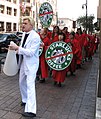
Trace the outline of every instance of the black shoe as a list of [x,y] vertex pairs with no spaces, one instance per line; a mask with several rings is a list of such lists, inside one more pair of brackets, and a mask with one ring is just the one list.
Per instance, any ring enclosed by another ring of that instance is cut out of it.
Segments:
[[58,86],[61,87],[61,82],[59,82]]
[[76,75],[72,72],[71,71],[71,76],[75,76]]
[[25,106],[27,104],[23,102],[22,101],[21,106]]
[[81,69],[81,65],[79,64],[78,63],[76,69]]
[[45,78],[44,78],[39,81],[41,83],[45,83]]
[[87,58],[85,58],[85,62],[87,62]]
[[40,79],[40,77],[38,76],[36,76],[36,80],[39,81]]
[[25,112],[21,114],[23,115],[21,116],[28,117],[36,117],[36,114],[27,112]]

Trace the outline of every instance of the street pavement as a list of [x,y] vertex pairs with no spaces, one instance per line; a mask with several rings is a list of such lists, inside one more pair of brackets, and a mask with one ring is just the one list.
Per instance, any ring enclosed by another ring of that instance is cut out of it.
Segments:
[[[99,59],[99,53],[97,52],[93,57],[92,61],[85,62],[82,66],[82,69],[79,69],[75,72],[76,76],[71,76],[68,74],[65,81],[62,85],[62,87],[54,86],[53,83],[52,77],[48,78],[45,83],[39,83],[37,80],[36,83],[37,105],[37,114],[35,118],[34,119],[95,119],[96,113],[96,105],[97,85],[98,79]],[[2,71],[0,74],[0,119],[32,119],[34,118],[28,118],[22,117],[21,113],[24,111],[24,108],[20,106],[21,100],[19,89],[18,80],[18,73],[16,76],[10,77],[6,76]]]

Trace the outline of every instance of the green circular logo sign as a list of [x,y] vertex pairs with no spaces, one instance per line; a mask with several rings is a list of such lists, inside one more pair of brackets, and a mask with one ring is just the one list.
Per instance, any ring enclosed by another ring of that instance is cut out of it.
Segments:
[[49,27],[52,21],[53,17],[53,10],[51,5],[47,2],[46,2],[42,4],[39,10],[39,18],[41,22],[41,23],[43,26],[44,27]]
[[40,57],[43,51],[43,47],[40,46],[39,51],[39,55]]
[[39,55],[40,57],[43,51],[43,46],[41,44],[44,42],[40,41],[39,53]]
[[69,66],[71,62],[73,57],[73,53],[71,48],[67,43],[60,41],[56,42],[55,42],[50,45],[45,54],[46,61],[47,63],[52,69],[56,70],[60,71],[58,70],[63,70]]

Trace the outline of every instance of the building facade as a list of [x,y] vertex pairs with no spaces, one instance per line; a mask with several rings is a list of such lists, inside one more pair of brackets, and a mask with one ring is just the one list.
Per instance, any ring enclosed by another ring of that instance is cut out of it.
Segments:
[[36,29],[41,28],[41,26],[39,18],[39,11],[41,4],[45,2],[49,2],[51,5],[53,9],[53,18],[51,26],[54,25],[58,24],[57,23],[57,0],[0,0],[0,32],[6,32],[21,31],[21,24],[23,16],[30,16],[34,19],[35,23],[35,29],[38,30]]
[[73,29],[73,20],[68,18],[58,18],[58,25],[60,28],[61,29],[65,28],[63,27],[68,27],[68,30],[69,32],[76,29]]
[[7,32],[18,31],[18,27],[20,14],[19,5],[19,0],[0,0],[0,32]]

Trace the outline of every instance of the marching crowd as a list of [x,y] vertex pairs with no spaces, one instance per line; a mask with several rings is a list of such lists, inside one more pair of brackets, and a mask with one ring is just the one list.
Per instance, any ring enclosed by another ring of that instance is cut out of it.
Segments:
[[[92,57],[98,48],[99,40],[95,33],[94,35],[91,34],[87,34],[79,28],[78,28],[76,33],[74,32],[68,32],[68,28],[66,27],[62,29],[64,30],[60,30],[58,26],[54,26],[53,31],[51,32],[46,28],[42,28],[40,32],[38,33],[37,33],[33,30],[34,22],[32,18],[26,16],[26,17],[23,18],[22,29],[23,33],[21,42],[19,46],[18,45],[14,43],[10,43],[9,48],[11,50],[15,50],[18,56],[19,56],[18,60],[19,74],[19,85],[21,96],[21,106],[25,107],[24,108],[24,113],[23,111],[22,116],[27,117],[36,117],[37,108],[36,99],[36,92],[35,88],[36,74],[39,81],[40,83],[44,83],[49,76],[50,73],[54,81],[54,85],[61,87],[63,82],[64,82],[67,73],[70,72],[71,75],[74,75],[76,70],[77,69],[81,68],[83,62],[85,61],[92,60]],[[53,69],[49,67],[46,61],[45,55],[46,51],[50,46],[51,44],[56,43],[58,42],[56,41],[62,41],[66,44],[71,47],[72,51],[73,57],[69,66],[60,71],[58,70]],[[43,51],[39,58],[40,41],[41,42],[42,40],[41,47],[43,47]]]
[[[78,27],[76,32],[72,31],[73,32],[68,32],[68,27],[64,27],[61,31],[59,27],[60,26],[54,26],[53,29],[53,31],[48,30],[48,28],[42,28],[40,32],[39,33],[40,37],[42,41],[43,52],[42,53],[40,56],[40,61],[39,68],[37,74],[37,81],[38,79],[40,83],[45,83],[46,79],[51,75],[53,80],[54,80],[54,85],[58,85],[60,88],[62,85],[62,81],[63,83],[65,79],[68,72],[69,72],[71,76],[75,76],[75,71],[78,69],[82,68],[82,65],[84,62],[91,61],[94,54],[98,48],[99,43],[99,39],[95,32],[94,34],[91,33],[87,34],[85,30],[82,31],[82,29]],[[50,68],[47,63],[45,57],[45,53],[47,49],[52,43],[56,42],[58,41],[62,41],[69,44],[69,45],[72,49],[73,54],[73,58],[70,65],[66,69],[59,71],[55,70]]]

